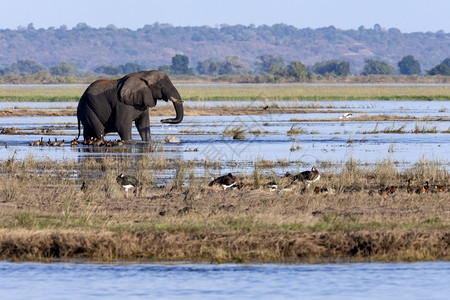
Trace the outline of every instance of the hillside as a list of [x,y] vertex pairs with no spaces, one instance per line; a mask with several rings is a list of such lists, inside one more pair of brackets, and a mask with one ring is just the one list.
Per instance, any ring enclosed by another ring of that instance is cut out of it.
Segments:
[[396,28],[385,29],[377,25],[370,29],[362,27],[356,30],[342,30],[332,26],[318,29],[305,28],[301,29],[282,24],[267,26],[222,25],[217,28],[207,27],[175,27],[171,25],[155,23],[136,30],[117,28],[113,25],[103,28],[92,28],[83,22],[71,29],[64,26],[59,28],[35,29],[32,24],[25,28],[0,30],[0,68],[20,60],[30,59],[46,66],[52,66],[64,61],[77,64],[82,70],[92,70],[97,66],[104,64],[116,65],[132,62],[154,68],[164,64],[170,64],[172,57],[176,54],[183,54],[189,57],[191,66],[195,67],[198,61],[209,59],[222,60],[228,56],[238,56],[240,60],[253,67],[257,57],[266,54],[282,57],[286,62],[299,61],[309,65],[326,60],[336,59],[350,61],[352,72],[359,72],[368,58],[386,61],[396,67],[399,60],[406,55],[412,55],[420,62],[423,71],[430,69],[447,57],[450,52],[450,34],[441,31],[437,32],[402,33]]

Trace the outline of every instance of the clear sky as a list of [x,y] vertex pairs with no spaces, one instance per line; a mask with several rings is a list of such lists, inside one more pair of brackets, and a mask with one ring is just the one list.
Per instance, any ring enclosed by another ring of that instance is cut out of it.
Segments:
[[20,26],[25,27],[32,22],[36,29],[66,25],[69,29],[81,22],[93,27],[105,27],[112,24],[120,28],[136,29],[155,22],[171,24],[175,26],[197,26],[208,25],[214,27],[224,24],[234,25],[239,24],[270,25],[282,23],[300,28],[318,28],[332,25],[341,29],[356,29],[362,25],[367,28],[372,28],[376,23],[387,29],[392,27],[399,28],[402,32],[433,31],[441,30],[450,33],[450,0],[157,0],[12,0],[0,0],[0,29],[16,29]]

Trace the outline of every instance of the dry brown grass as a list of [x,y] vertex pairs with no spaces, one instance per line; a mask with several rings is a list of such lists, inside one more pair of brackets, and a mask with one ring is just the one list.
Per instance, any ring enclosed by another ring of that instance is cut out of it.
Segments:
[[[256,162],[253,174],[237,176],[244,185],[242,190],[224,190],[207,186],[208,171],[213,162],[194,162],[205,166],[205,178],[195,178],[190,168],[193,162],[165,160],[165,167],[178,169],[174,179],[163,188],[155,187],[152,169],[161,162],[152,162],[146,158],[133,162],[114,156],[87,160],[81,166],[73,161],[58,163],[47,161],[40,162],[29,158],[22,161],[11,158],[0,163],[0,176],[3,183],[0,189],[0,259],[21,259],[86,258],[98,260],[135,259],[170,260],[249,261],[315,261],[340,259],[371,260],[419,260],[450,259],[450,185],[448,173],[438,162],[422,161],[410,169],[399,172],[390,161],[381,162],[373,169],[364,167],[352,160],[335,169],[323,173],[320,181],[312,185],[309,191],[303,192],[303,184],[292,185],[289,179],[273,175],[266,178],[261,171],[264,162]],[[120,169],[138,176],[143,185],[137,196],[127,198],[114,180]],[[432,188],[435,184],[446,186],[444,193],[433,189],[425,194],[408,193],[406,187],[408,177],[415,188],[429,181]],[[393,185],[397,187],[393,194],[380,195],[377,190]],[[269,191],[265,184],[274,179],[280,188],[274,192]],[[316,186],[327,187],[329,193],[314,193]],[[87,181],[88,189],[80,191],[81,180]],[[75,171],[82,178],[74,179]]]

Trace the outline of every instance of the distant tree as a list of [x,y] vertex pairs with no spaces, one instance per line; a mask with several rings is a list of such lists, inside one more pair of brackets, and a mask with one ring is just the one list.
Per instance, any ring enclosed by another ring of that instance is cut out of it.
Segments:
[[60,76],[67,76],[74,75],[78,68],[76,65],[65,62],[62,62],[52,67],[50,67],[50,73],[51,75]]
[[365,59],[365,64],[363,70],[361,74],[365,76],[372,75],[390,75],[395,74],[395,70],[392,66],[385,62],[376,60],[369,59]]
[[46,72],[46,68],[43,66],[34,61],[30,60],[20,60],[3,69],[1,73],[4,74],[33,74],[41,72]]
[[199,74],[212,75],[212,76],[217,75],[234,75],[245,74],[249,72],[250,70],[248,65],[240,60],[240,58],[236,56],[232,56],[230,57],[225,57],[224,61],[218,62],[214,60],[208,59],[203,61],[199,61],[196,69]]
[[400,74],[407,75],[412,75],[417,74],[418,76],[421,72],[420,64],[419,61],[415,60],[413,56],[409,55],[404,57],[398,62],[398,66]]
[[284,60],[282,57],[276,57],[272,55],[266,54],[257,57],[257,61],[255,63],[255,69],[256,73],[263,74],[273,74],[281,70],[285,69],[285,65]]
[[127,74],[135,72],[139,72],[145,70],[145,67],[141,65],[134,63],[127,63],[124,65],[120,65],[119,68],[121,68],[121,73],[123,74]]
[[124,65],[115,66],[109,65],[103,65],[97,66],[93,71],[99,74],[112,75],[127,74],[135,72],[139,72],[145,70],[145,67],[141,65],[134,63],[127,63]]
[[324,75],[329,74],[333,74],[337,76],[346,76],[350,74],[350,63],[345,61],[333,60],[329,60],[331,61],[326,61],[314,64],[312,68],[312,71],[317,74]]
[[287,70],[288,76],[295,78],[298,81],[302,81],[306,79],[307,74],[306,70],[306,66],[302,63],[298,61],[292,61],[288,66]]
[[162,65],[158,67],[158,70],[161,72],[169,74],[171,73],[171,67],[168,65]]
[[193,71],[189,66],[189,60],[188,56],[179,54],[177,54],[172,58],[171,73],[174,74],[178,74],[193,75]]
[[433,68],[426,73],[429,75],[439,75],[450,76],[450,58],[446,58],[443,62]]
[[99,65],[101,66],[97,66],[94,70],[95,73],[109,75],[117,75],[122,73],[122,69],[120,67],[109,65]]
[[212,76],[213,75],[217,75],[219,71],[220,65],[217,61],[210,59],[206,59],[208,60],[200,61],[197,63],[197,67],[196,69],[199,74],[204,75],[208,75]]
[[250,70],[248,65],[240,60],[239,57],[235,56],[228,56],[230,57],[225,57],[224,62],[220,63],[219,72],[220,75],[230,74],[231,75],[238,75],[248,73]]

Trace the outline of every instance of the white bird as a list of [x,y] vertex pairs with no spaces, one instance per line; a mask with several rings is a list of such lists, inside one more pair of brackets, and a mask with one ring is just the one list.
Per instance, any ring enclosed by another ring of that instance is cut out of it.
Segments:
[[347,113],[343,114],[343,115],[338,118],[340,119],[349,119],[352,115],[352,113]]

